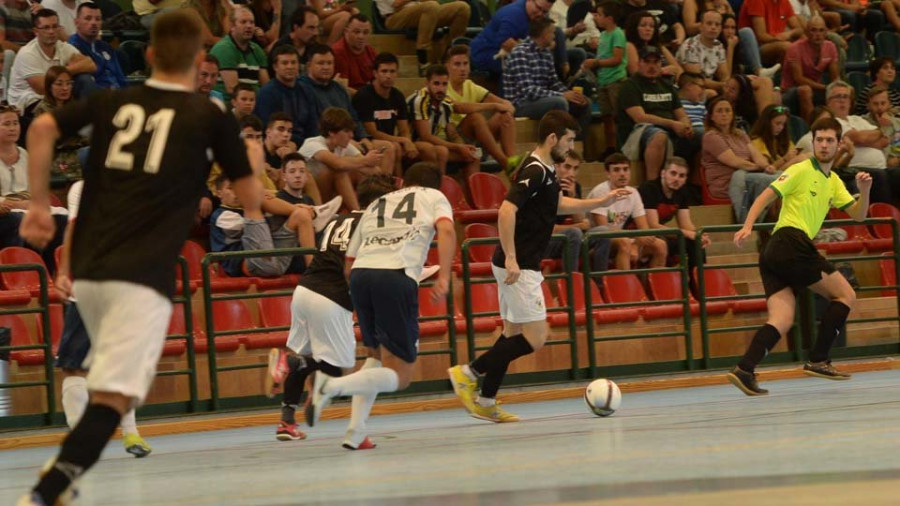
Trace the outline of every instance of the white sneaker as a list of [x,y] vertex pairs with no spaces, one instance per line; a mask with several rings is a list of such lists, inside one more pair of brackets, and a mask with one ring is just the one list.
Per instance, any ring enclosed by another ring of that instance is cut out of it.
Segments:
[[314,231],[317,233],[323,230],[328,222],[338,213],[342,203],[342,197],[336,196],[335,198],[319,206],[314,207],[316,214],[315,218],[313,220]]
[[434,265],[432,266],[425,266],[422,270],[418,280],[420,283],[431,277],[437,273],[440,269],[440,265]]
[[780,69],[782,64],[778,63],[769,68],[761,67],[759,70],[758,75],[761,77],[773,78]]
[[318,421],[324,408],[331,403],[332,396],[324,393],[323,389],[330,377],[326,374],[320,371],[316,371],[313,384],[311,401],[306,405],[305,414],[306,422],[308,426],[313,427]]

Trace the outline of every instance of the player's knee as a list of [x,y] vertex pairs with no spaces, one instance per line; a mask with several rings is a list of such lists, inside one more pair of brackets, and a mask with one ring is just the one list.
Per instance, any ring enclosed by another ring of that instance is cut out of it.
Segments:
[[309,209],[303,208],[296,208],[291,214],[288,219],[287,226],[292,229],[296,229],[303,226],[312,225],[312,214]]

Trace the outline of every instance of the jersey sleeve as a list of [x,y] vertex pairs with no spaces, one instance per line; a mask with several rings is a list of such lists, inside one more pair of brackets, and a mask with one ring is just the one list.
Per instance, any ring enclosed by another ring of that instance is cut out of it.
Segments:
[[84,184],[83,179],[75,183],[71,186],[67,195],[67,202],[69,214],[67,219],[71,223],[76,219],[79,209],[80,200]]
[[215,161],[221,166],[223,172],[229,180],[234,181],[252,174],[252,170],[247,156],[244,144],[240,139],[240,131],[236,120],[233,114],[227,114],[216,109],[219,118],[213,122],[218,131],[211,136],[213,156]]
[[833,194],[832,199],[833,207],[844,210],[855,203],[856,201],[848,191],[842,181],[833,173],[831,174]]
[[108,103],[105,99],[109,93],[108,91],[103,91],[93,94],[88,98],[75,101],[53,111],[52,113],[62,138],[73,137],[77,136],[79,131],[86,126],[94,123],[94,113],[99,110],[94,105],[98,97],[104,103]]
[[433,210],[434,222],[435,224],[442,219],[448,219],[452,224],[453,220],[453,214],[452,207],[446,197],[441,192],[434,190],[436,191],[430,192],[433,196]]
[[510,188],[505,199],[520,208],[536,193],[544,182],[544,171],[538,164],[531,164],[523,169],[516,181]]
[[791,194],[797,187],[801,179],[799,172],[807,164],[797,164],[790,167],[786,170],[775,181],[770,184],[770,187],[782,198],[786,195]]

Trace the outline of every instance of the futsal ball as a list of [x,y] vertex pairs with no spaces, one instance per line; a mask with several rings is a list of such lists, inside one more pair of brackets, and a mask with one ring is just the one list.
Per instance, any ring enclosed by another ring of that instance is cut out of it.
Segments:
[[606,417],[612,415],[619,407],[621,403],[621,393],[619,388],[613,381],[605,379],[597,379],[590,383],[587,387],[584,394],[585,401],[589,409],[597,416]]

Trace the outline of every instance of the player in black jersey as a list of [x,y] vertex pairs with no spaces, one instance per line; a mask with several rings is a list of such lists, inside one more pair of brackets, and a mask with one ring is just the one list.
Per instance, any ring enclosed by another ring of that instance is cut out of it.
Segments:
[[[319,249],[300,281],[293,295],[291,307],[292,320],[287,346],[292,353],[277,349],[270,350],[268,373],[266,377],[266,391],[270,397],[283,388],[282,418],[276,431],[276,439],[284,441],[304,439],[306,435],[300,430],[295,420],[295,412],[300,402],[307,377],[314,371],[321,371],[330,376],[342,376],[344,370],[352,369],[356,363],[352,312],[353,306],[345,273],[345,256],[351,237],[363,214],[361,210],[339,215],[328,223],[323,232]],[[395,190],[393,177],[385,175],[376,175],[363,180],[357,187],[357,196],[362,209],[382,196]],[[360,442],[351,437],[359,421],[352,420],[344,446],[351,449],[367,449],[375,446],[366,438]],[[381,366],[375,358],[368,358],[363,368]]]
[[115,91],[103,90],[85,99],[36,118],[28,132],[29,180],[33,200],[19,232],[31,244],[43,248],[53,236],[54,223],[50,215],[48,180],[55,142],[92,124],[90,157],[84,171],[84,188],[72,248],[73,290],[93,347],[84,365],[91,367],[86,382],[92,398],[80,421],[65,438],[59,454],[48,463],[37,486],[19,504],[53,504],[72,496],[74,481],[96,463],[124,413],[142,402],[153,380],[172,311],[176,259],[190,229],[213,159],[222,167],[249,215],[263,217],[259,207],[262,196],[261,184],[252,171],[264,171],[264,158],[260,144],[242,145],[236,119],[193,91],[196,71],[202,57],[202,20],[191,10],[178,10],[158,16],[152,29],[148,57],[154,72],[144,85]]
[[[494,398],[511,361],[534,352],[543,346],[549,333],[541,284],[543,278],[540,268],[541,259],[550,241],[556,216],[589,211],[627,197],[631,191],[626,189],[615,190],[603,198],[580,200],[562,196],[553,165],[565,160],[565,154],[573,148],[578,123],[567,112],[551,111],[542,118],[539,125],[539,145],[523,162],[499,210],[498,225],[500,241],[492,260],[492,269],[498,285],[500,312],[504,322],[504,330],[492,347],[470,364],[452,367],[448,372],[455,391],[466,409],[474,417],[500,423],[519,421],[518,417],[499,408]],[[484,376],[480,397],[475,398],[477,379]]]

